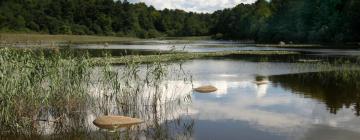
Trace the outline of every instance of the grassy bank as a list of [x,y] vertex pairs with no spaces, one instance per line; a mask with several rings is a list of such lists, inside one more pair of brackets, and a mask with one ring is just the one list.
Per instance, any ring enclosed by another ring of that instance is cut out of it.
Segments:
[[318,44],[283,44],[285,45],[279,44],[256,44],[257,47],[271,47],[286,48],[316,48],[323,47],[322,45]]
[[[0,43],[3,44],[35,44],[37,45],[43,43],[72,43],[76,44],[93,43],[127,43],[127,42],[143,40],[143,39],[132,37],[124,37],[106,36],[102,36],[80,35],[55,35],[43,34],[39,34],[31,33],[33,34],[19,33],[0,33]],[[164,37],[156,38],[154,39],[161,40],[208,40],[212,39],[208,36],[191,36],[187,37]]]
[[342,49],[353,49],[360,48],[360,43],[344,43],[340,44],[332,43],[322,43],[320,44],[256,44],[256,47],[268,47],[285,48],[295,48],[308,49],[321,48],[323,49],[327,48]]
[[56,43],[73,43],[77,44],[88,43],[106,43],[104,42],[111,43],[126,42],[139,40],[141,39],[129,37],[122,37],[102,36],[98,36],[78,35],[58,35],[38,34],[27,34],[7,33],[0,33],[0,43],[3,44],[36,44],[36,45]]
[[210,40],[212,39],[211,36],[188,36],[184,37],[161,37],[155,39],[164,40]]

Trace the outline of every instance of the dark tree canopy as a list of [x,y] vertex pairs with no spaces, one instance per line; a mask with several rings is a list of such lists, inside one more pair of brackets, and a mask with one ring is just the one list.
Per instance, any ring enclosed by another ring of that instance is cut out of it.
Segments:
[[0,31],[5,32],[37,32],[53,34],[98,35],[125,36],[135,36],[143,38],[149,38],[161,36],[191,36],[212,35],[216,38],[221,39],[248,40],[254,40],[260,42],[277,42],[281,41],[306,43],[309,42],[360,42],[360,0],[271,0],[270,2],[266,0],[259,0],[252,4],[240,4],[230,9],[219,10],[211,14],[205,14],[166,9],[162,10],[156,10],[153,6],[148,6],[143,3],[132,4],[126,1],[115,0],[0,0]]
[[126,1],[102,0],[0,0],[0,30],[4,32],[9,31],[40,32],[52,34],[70,34],[83,35],[87,34],[129,36],[134,36],[146,38],[164,35],[175,36],[189,36],[208,35],[209,23],[210,14],[201,14],[189,13],[179,10],[167,10],[159,11],[152,7],[147,6],[143,3],[132,4]]
[[253,39],[259,42],[276,42],[280,41],[297,42],[350,42],[360,41],[360,7],[360,0],[276,0],[272,0],[268,2],[264,0],[258,0],[256,3],[248,5],[241,4],[231,9],[227,9],[215,12],[213,16],[217,19],[214,26],[211,30],[212,34],[220,34],[223,39]]

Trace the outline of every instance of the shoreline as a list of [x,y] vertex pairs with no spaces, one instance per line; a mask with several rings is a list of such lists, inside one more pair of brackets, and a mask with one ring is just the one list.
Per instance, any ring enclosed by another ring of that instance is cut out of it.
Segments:
[[[257,47],[265,47],[288,48],[305,48],[334,49],[356,49],[360,48],[360,43],[356,43],[332,44],[305,44],[278,44],[249,42],[248,40],[217,40],[213,39],[209,36],[196,36],[174,37],[163,37],[147,39],[143,39],[134,37],[124,37],[108,36],[86,35],[58,35],[40,34],[30,33],[32,34],[20,33],[0,33],[0,47],[53,47],[71,45],[94,44],[131,44],[135,42],[157,41],[172,40],[176,40],[183,41],[188,40],[190,44],[193,41],[202,40],[225,41],[231,41],[242,44],[242,43],[247,44],[255,45]],[[170,42],[169,45],[177,42]]]
[[[111,57],[108,61],[109,63],[114,64],[125,64],[128,62],[142,63],[161,62],[181,61],[185,60],[189,60],[207,58],[214,58],[218,57],[235,56],[239,57],[242,56],[260,56],[258,57],[275,56],[299,55],[302,53],[291,51],[224,51],[220,52],[211,52],[195,53],[197,52],[189,53],[181,53],[183,52],[165,54],[153,55],[129,55],[117,57]],[[98,57],[92,59],[94,63],[102,62],[103,58],[104,57]]]

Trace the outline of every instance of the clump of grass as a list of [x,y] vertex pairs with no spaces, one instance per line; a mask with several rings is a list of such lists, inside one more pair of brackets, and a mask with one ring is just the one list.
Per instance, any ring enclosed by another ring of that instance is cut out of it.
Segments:
[[43,50],[33,50],[11,49],[5,48],[0,50],[0,117],[1,132],[11,133],[30,134],[38,133],[37,125],[43,120],[43,116],[52,116],[55,122],[65,118],[60,112],[72,112],[84,104],[87,94],[87,86],[90,76],[90,69],[91,65],[86,54],[75,56],[73,53],[65,51],[61,54],[54,51],[52,55],[46,56]]
[[43,51],[23,50],[15,50],[4,48],[6,49],[0,49],[0,100],[0,121],[1,129],[10,131],[11,132],[29,134],[35,132],[34,126],[38,120],[40,115],[44,110],[53,109],[62,109],[71,110],[77,106],[86,94],[86,87],[82,86],[89,78],[89,70],[90,64],[85,55],[77,57],[69,56],[63,56],[59,54],[46,57]]

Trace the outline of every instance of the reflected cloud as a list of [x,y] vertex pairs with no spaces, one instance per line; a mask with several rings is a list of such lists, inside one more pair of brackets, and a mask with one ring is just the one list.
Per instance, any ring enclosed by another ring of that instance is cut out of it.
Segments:
[[259,99],[265,97],[267,93],[268,87],[270,85],[266,84],[260,84],[256,86],[257,88],[256,97]]
[[250,81],[235,82],[217,81],[208,81],[206,82],[197,82],[197,84],[217,84],[221,90],[214,96],[219,97],[227,96],[226,100],[209,100],[201,98],[195,98],[191,107],[194,110],[198,110],[198,114],[192,115],[195,119],[212,121],[229,120],[243,121],[248,122],[251,126],[264,131],[275,133],[282,133],[290,135],[297,133],[305,133],[315,125],[322,125],[339,129],[343,129],[349,131],[353,131],[360,132],[359,121],[357,117],[351,114],[351,109],[344,108],[335,116],[326,111],[326,106],[313,99],[303,98],[289,92],[280,87],[276,87],[271,84],[262,84],[258,85]]
[[186,11],[199,12],[203,12],[208,13],[216,11],[221,9],[234,7],[236,5],[242,3],[247,3],[247,4],[255,2],[255,0],[194,0],[190,1],[182,0],[165,0],[167,1],[161,0],[129,0],[129,1],[134,3],[139,2],[143,2],[149,5],[153,5],[156,8],[161,10],[166,8],[171,9],[182,9]]

